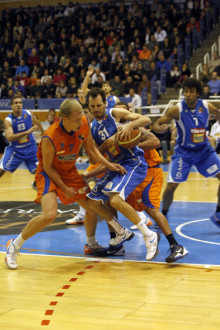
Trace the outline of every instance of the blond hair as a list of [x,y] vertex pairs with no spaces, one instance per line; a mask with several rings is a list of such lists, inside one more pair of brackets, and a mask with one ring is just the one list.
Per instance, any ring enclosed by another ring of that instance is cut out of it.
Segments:
[[82,112],[82,108],[79,102],[75,99],[67,99],[63,101],[60,107],[60,116],[63,117],[69,118],[74,111],[78,112]]

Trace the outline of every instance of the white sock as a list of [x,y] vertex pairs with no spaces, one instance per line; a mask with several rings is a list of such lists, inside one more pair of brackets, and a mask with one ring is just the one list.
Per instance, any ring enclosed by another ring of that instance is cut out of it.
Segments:
[[148,219],[145,213],[146,212],[141,211],[143,212],[137,212],[139,216],[141,219],[141,220],[145,220],[146,221]]
[[22,237],[21,234],[13,241],[13,243],[15,247],[15,248],[19,250],[25,241]]
[[89,237],[87,235],[86,240],[87,244],[90,246],[94,246],[97,242],[95,238],[95,236]]
[[85,216],[86,211],[85,210],[84,208],[80,206],[79,213],[77,214],[84,216]]
[[124,229],[117,220],[118,219],[114,218],[109,222],[107,223],[112,226],[116,232],[117,234],[122,235],[124,231]]
[[141,220],[137,225],[138,229],[141,231],[144,236],[150,237],[153,233],[147,226],[148,225],[146,225],[144,220]]

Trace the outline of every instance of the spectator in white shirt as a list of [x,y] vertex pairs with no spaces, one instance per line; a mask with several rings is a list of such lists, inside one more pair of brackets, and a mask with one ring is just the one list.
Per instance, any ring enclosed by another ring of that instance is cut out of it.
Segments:
[[106,81],[105,74],[102,72],[101,72],[100,68],[96,68],[95,71],[95,72],[92,77],[92,83],[93,85],[98,82],[98,77],[101,76],[104,83],[105,79]]
[[156,29],[156,32],[154,34],[156,41],[160,43],[161,45],[164,41],[164,38],[167,36],[167,32],[161,28],[162,27],[158,25]]
[[141,97],[137,94],[136,94],[134,89],[132,88],[129,89],[129,94],[125,96],[127,97],[130,97],[132,99],[130,103],[129,102],[129,107],[133,110],[131,111],[135,111],[136,108],[141,108],[142,104],[142,102]]

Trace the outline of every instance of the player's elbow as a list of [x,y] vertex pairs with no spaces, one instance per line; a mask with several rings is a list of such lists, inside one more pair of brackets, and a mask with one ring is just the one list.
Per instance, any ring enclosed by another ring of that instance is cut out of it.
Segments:
[[155,143],[155,149],[157,149],[161,147],[161,143],[159,139],[155,139],[154,145]]

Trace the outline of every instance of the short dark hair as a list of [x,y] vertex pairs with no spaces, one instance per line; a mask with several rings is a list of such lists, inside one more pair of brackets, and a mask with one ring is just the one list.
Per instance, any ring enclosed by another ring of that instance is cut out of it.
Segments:
[[14,100],[15,99],[20,98],[22,101],[22,96],[15,94],[11,97],[11,104],[13,104]]
[[119,106],[120,108],[120,104],[122,107],[123,105],[126,106],[127,110],[129,110],[129,107],[127,103],[125,102],[120,101],[116,103],[114,107],[118,107]]
[[202,93],[202,85],[200,81],[194,78],[186,78],[185,80],[184,78],[183,85],[183,91],[185,87],[190,88],[196,88],[198,94],[201,95]]
[[102,86],[106,84],[107,84],[111,87],[112,87],[110,81],[103,81]]
[[105,92],[102,89],[98,88],[92,88],[90,92],[89,92],[87,96],[87,100],[89,100],[90,97],[94,99],[95,98],[99,95],[101,96],[102,100],[105,104],[106,100]]

